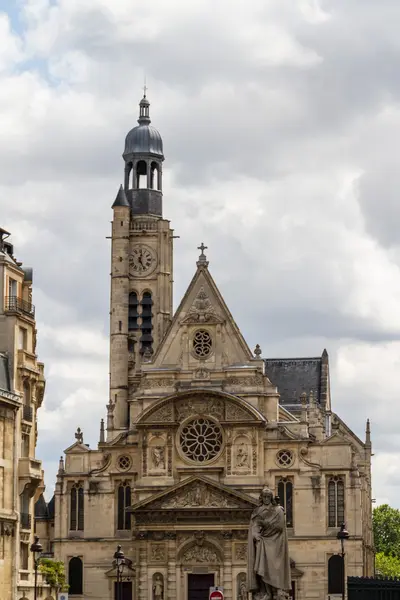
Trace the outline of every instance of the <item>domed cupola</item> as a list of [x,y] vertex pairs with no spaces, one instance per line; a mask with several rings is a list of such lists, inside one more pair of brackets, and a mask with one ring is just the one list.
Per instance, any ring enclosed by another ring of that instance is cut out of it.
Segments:
[[139,105],[140,109],[137,126],[130,130],[126,137],[123,156],[125,163],[125,181],[124,186],[126,195],[131,206],[133,215],[147,215],[162,216],[162,163],[164,159],[162,138],[157,129],[150,125],[149,109],[150,105],[145,93]]

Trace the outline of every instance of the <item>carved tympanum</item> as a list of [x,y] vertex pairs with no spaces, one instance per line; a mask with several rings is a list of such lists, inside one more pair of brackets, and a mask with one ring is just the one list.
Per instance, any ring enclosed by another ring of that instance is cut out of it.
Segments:
[[161,508],[186,508],[201,507],[208,508],[212,507],[231,508],[237,508],[238,504],[234,500],[227,497],[221,493],[208,487],[205,483],[199,482],[188,488],[186,487],[174,496],[165,500],[161,505]]

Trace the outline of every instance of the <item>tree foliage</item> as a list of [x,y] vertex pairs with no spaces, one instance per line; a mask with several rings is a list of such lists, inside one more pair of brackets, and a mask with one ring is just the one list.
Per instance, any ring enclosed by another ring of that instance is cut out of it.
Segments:
[[40,560],[38,569],[42,574],[46,582],[50,587],[60,591],[64,592],[68,590],[68,585],[66,585],[66,580],[64,563],[62,561],[58,561],[48,558],[42,558]]
[[388,504],[377,506],[373,511],[373,528],[375,549],[377,553],[383,553],[388,556],[400,557],[400,510],[390,507]]
[[376,574],[382,575],[388,577],[393,577],[400,578],[400,558],[391,555],[387,555],[382,552],[376,554],[375,559],[375,566]]

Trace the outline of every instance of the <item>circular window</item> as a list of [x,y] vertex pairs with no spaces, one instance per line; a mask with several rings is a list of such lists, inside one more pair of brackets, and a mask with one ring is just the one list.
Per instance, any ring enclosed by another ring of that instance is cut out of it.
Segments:
[[123,455],[118,458],[118,465],[119,469],[125,471],[129,469],[131,465],[131,460],[129,456]]
[[209,332],[205,330],[199,330],[194,333],[193,339],[193,349],[194,353],[197,358],[205,358],[209,356],[212,350],[212,340],[211,336]]
[[278,464],[283,467],[288,467],[292,465],[294,458],[293,453],[289,450],[281,450],[276,454]]
[[190,421],[183,426],[180,433],[180,443],[181,449],[184,455],[191,460],[197,462],[206,462],[216,457],[221,452],[223,441],[223,437],[221,427],[212,420],[204,418],[197,418]]

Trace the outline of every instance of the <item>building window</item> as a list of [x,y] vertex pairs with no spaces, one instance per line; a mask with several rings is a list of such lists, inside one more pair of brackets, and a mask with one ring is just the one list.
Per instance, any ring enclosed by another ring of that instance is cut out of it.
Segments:
[[8,296],[12,298],[14,298],[18,296],[18,291],[17,293],[18,287],[18,282],[15,280],[11,278],[9,278],[8,292]]
[[293,527],[293,483],[287,477],[283,477],[278,480],[277,490],[277,494],[279,498],[280,504],[284,509],[286,517],[286,523],[287,527]]
[[219,455],[223,446],[223,435],[222,430],[218,423],[210,419],[204,418],[197,418],[189,421],[181,428],[180,435],[180,443],[182,452],[185,457],[195,462],[205,463]]
[[23,570],[28,570],[29,568],[29,551],[28,544],[24,543],[20,543],[20,569]]
[[332,555],[328,561],[328,594],[335,594],[339,595],[342,594],[344,581],[343,574],[344,576],[343,567],[343,560],[342,556],[338,555]]
[[335,476],[330,478],[328,484],[328,527],[340,527],[344,520],[344,482],[342,477]]
[[207,358],[211,354],[213,345],[211,336],[209,332],[205,330],[197,330],[194,334],[192,343],[194,355],[198,358],[202,359]]
[[29,444],[30,441],[29,434],[27,434],[23,433],[21,439],[21,457],[26,458],[24,457],[29,457],[30,451],[30,447],[29,449],[30,443]]
[[23,327],[19,327],[18,349],[23,350],[27,350],[27,340],[28,334],[27,329]]
[[131,506],[131,489],[130,485],[125,482],[119,485],[118,490],[118,522],[117,526],[118,530],[130,530],[131,526],[131,514],[125,510]]
[[70,558],[69,564],[68,575],[69,595],[83,595],[83,564],[81,558],[77,557]]
[[70,530],[73,531],[79,530],[83,531],[84,527],[84,492],[83,488],[80,484],[76,484],[71,488],[70,499]]

